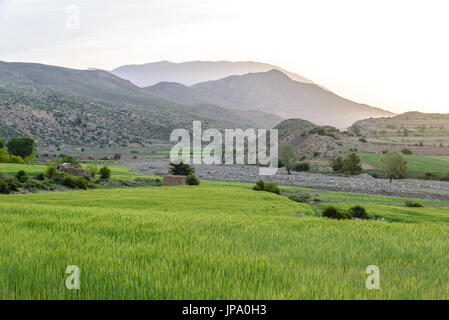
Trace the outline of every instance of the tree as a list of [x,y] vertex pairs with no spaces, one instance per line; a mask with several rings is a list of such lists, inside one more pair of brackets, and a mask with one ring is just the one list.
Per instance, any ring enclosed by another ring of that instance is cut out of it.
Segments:
[[294,149],[291,145],[287,144],[283,146],[281,150],[281,154],[280,158],[289,175],[291,174],[291,171],[294,166],[298,160],[298,157],[294,150]]
[[0,149],[4,148],[5,146],[4,140],[1,138],[0,139]]
[[362,171],[361,160],[359,156],[355,153],[351,153],[344,159],[343,164],[343,172],[353,175],[360,174]]
[[169,172],[171,175],[175,175],[188,176],[195,173],[195,170],[188,164],[184,164],[182,161],[178,164],[177,164],[170,162],[169,167]]
[[342,157],[340,156],[339,156],[332,158],[329,162],[331,167],[334,172],[339,173],[343,171],[344,163],[344,161]]
[[100,176],[100,179],[107,180],[110,178],[111,174],[111,170],[106,166],[105,166],[101,168],[99,172]]
[[399,152],[393,151],[388,151],[380,160],[380,165],[385,174],[389,178],[391,184],[393,179],[401,179],[405,177],[407,170],[407,162]]
[[24,158],[30,156],[34,156],[36,153],[35,141],[32,138],[28,137],[24,137],[22,138],[18,138],[12,139],[7,143],[7,147],[9,154],[10,154]]

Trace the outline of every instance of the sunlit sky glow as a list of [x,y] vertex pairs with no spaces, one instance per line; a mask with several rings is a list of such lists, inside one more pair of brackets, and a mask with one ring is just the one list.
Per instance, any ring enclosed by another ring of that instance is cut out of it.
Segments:
[[[0,0],[0,60],[35,62],[83,69],[91,67],[110,69],[126,64],[136,64],[167,60],[178,62],[197,60],[259,61],[274,64],[310,79],[347,98],[399,113],[410,110],[449,113],[449,40],[448,1],[378,0],[374,1],[322,0],[291,1],[237,0],[129,0],[125,1],[97,0]],[[70,31],[66,26],[67,15],[66,9],[70,4],[80,7],[80,29]]]

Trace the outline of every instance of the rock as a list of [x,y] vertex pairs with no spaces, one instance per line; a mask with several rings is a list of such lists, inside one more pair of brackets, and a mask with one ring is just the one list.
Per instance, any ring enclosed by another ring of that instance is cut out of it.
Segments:
[[166,186],[170,186],[187,185],[187,177],[185,176],[168,175],[164,175],[166,176],[163,176],[163,185]]
[[86,175],[86,171],[83,169],[71,163],[64,163],[60,165],[59,165],[57,169],[62,172],[67,172],[72,175],[75,176],[82,176]]

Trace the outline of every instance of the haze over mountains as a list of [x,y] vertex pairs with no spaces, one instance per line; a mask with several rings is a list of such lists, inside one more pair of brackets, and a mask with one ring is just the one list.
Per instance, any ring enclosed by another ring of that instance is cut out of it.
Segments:
[[301,76],[273,65],[257,62],[239,62],[219,61],[215,62],[211,61],[196,61],[179,63],[175,63],[166,61],[151,63],[140,65],[128,65],[117,68],[110,72],[122,78],[130,81],[138,86],[143,87],[151,86],[160,82],[175,82],[189,86],[201,82],[220,79],[233,75],[243,75],[248,73],[261,72],[265,72],[273,69],[278,70],[284,73],[294,80],[306,83],[312,83],[312,81]]
[[[79,145],[88,144],[101,146],[139,144],[155,140],[168,141],[172,131],[177,128],[191,128],[193,120],[202,120],[204,128],[271,128],[285,119],[298,118],[314,122],[319,125],[330,125],[340,128],[349,127],[355,121],[372,117],[391,117],[392,113],[344,99],[298,75],[277,69],[263,70],[274,66],[259,63],[195,62],[176,64],[165,62],[144,65],[145,70],[159,70],[141,83],[158,83],[142,88],[138,86],[139,78],[127,80],[107,71],[97,70],[79,70],[32,63],[12,63],[0,62],[0,135],[7,139],[16,136],[27,135],[35,137],[41,143],[57,145],[66,144]],[[229,76],[217,80],[209,79],[234,72],[240,73],[255,69],[264,71]],[[190,84],[200,79],[206,81],[188,85],[177,82],[163,82],[167,79],[176,80]],[[120,72],[131,67],[122,67]]]

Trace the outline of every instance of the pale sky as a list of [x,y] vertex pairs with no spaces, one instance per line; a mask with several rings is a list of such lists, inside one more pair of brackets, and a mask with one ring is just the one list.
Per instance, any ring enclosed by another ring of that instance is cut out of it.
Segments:
[[[138,64],[166,60],[177,62],[200,60],[258,61],[273,64],[306,77],[346,98],[399,113],[410,110],[449,113],[449,40],[449,0],[406,1],[398,0],[353,1],[345,0],[271,0],[145,0],[0,0],[0,60],[35,62],[82,69],[92,67],[110,69],[126,64]],[[76,20],[69,19],[74,10],[67,11],[68,6],[77,6],[79,10],[79,29],[76,28]]]

